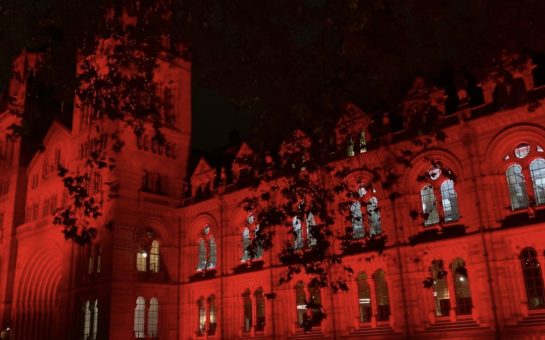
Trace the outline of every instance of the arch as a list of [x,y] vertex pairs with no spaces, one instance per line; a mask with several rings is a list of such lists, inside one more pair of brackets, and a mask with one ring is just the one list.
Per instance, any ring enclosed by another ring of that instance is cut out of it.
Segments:
[[537,205],[545,204],[545,159],[541,158],[536,158],[531,162],[529,167],[533,186],[535,200]]
[[403,185],[407,188],[416,191],[422,188],[417,187],[419,182],[417,179],[421,174],[426,172],[429,170],[431,163],[430,159],[442,164],[440,165],[447,167],[455,174],[457,178],[465,178],[465,171],[466,169],[457,155],[448,150],[437,148],[429,148],[417,153],[412,160],[412,167],[407,168],[404,174],[404,181]]
[[545,141],[543,137],[545,134],[545,128],[535,124],[522,123],[511,125],[500,131],[493,137],[488,145],[484,154],[484,166],[487,166],[490,173],[497,173],[498,169],[502,169],[504,165],[504,156],[512,151],[517,144],[521,141],[525,141],[528,143],[534,143],[542,146]]
[[470,287],[469,282],[469,277],[467,271],[465,267],[465,261],[458,257],[451,262],[451,269],[453,277],[454,285],[454,289],[456,305],[456,315],[466,315],[472,313],[472,300]]
[[135,338],[140,339],[145,338],[145,299],[139,295],[136,300],[136,304],[134,312],[134,330]]
[[375,296],[377,308],[376,314],[377,316],[377,321],[388,321],[390,313],[389,295],[389,291],[387,283],[384,270],[379,269],[374,273],[373,277],[375,285]]
[[447,179],[442,182],[440,188],[445,222],[450,222],[459,220],[459,212],[457,194],[455,188],[454,183],[451,179]]
[[517,164],[513,164],[508,167],[506,174],[507,179],[511,205],[512,210],[515,210],[523,208],[527,208],[529,204],[528,195],[526,190],[525,179],[521,166]]
[[358,297],[359,313],[359,319],[361,323],[366,323],[371,322],[372,311],[371,298],[371,289],[369,284],[367,276],[365,273],[360,273],[357,278]]
[[439,217],[436,198],[434,193],[433,188],[430,184],[426,184],[421,190],[420,193],[422,205],[422,209],[424,216],[424,225],[428,226],[439,223]]
[[544,284],[541,267],[537,257],[537,251],[533,248],[527,247],[522,250],[520,254],[520,258],[527,299],[528,307],[530,310],[541,309],[545,308],[545,299]]

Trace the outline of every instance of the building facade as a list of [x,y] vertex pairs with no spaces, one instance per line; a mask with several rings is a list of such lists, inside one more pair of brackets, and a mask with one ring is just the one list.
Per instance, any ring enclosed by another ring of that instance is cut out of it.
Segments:
[[[152,136],[136,135],[120,123],[94,120],[91,111],[75,108],[70,128],[55,121],[43,141],[45,148],[26,163],[21,157],[21,140],[8,138],[7,130],[15,118],[6,111],[24,109],[26,86],[37,56],[25,53],[15,64],[16,74],[10,87],[10,96],[20,99],[4,107],[0,119],[1,142],[0,187],[0,319],[4,337],[14,339],[325,339],[472,338],[538,339],[545,333],[545,288],[542,267],[545,257],[545,110],[538,104],[545,94],[534,65],[499,82],[481,84],[481,103],[462,102],[454,113],[445,113],[441,103],[442,91],[417,87],[406,102],[408,107],[425,97],[440,114],[434,118],[408,114],[404,128],[390,133],[387,118],[374,126],[356,106],[348,105],[337,126],[325,162],[314,172],[332,189],[339,180],[334,171],[344,169],[343,181],[354,189],[347,217],[337,212],[332,230],[343,235],[348,219],[352,239],[360,241],[348,251],[335,239],[332,246],[354,272],[347,281],[347,293],[309,287],[310,276],[302,273],[280,284],[287,267],[278,257],[287,243],[297,250],[312,246],[309,221],[286,220],[288,232],[275,232],[271,248],[248,252],[248,242],[259,227],[255,214],[244,207],[244,200],[260,189],[261,170],[233,162],[228,169],[215,169],[202,157],[194,169],[189,168],[191,113],[190,64],[179,59],[164,64],[157,78],[172,87],[173,115],[163,127],[167,144],[155,143]],[[70,200],[56,172],[60,164],[77,173],[84,170],[88,153],[105,149],[119,138],[124,142],[124,150],[116,155],[116,167],[105,177],[99,172],[89,172],[89,190],[101,204],[105,220],[115,221],[111,230],[102,230],[90,245],[81,246],[66,240],[52,220],[55,212]],[[312,313],[311,302],[319,303],[326,317],[305,330],[300,326]],[[390,167],[401,175],[388,187],[371,169]],[[236,158],[262,157],[242,143]],[[318,142],[298,131],[294,135],[308,145]],[[386,242],[380,250],[366,245],[378,237]],[[431,120],[441,135],[424,130]],[[292,171],[309,171],[300,164]],[[427,117],[428,121],[415,121],[416,117]],[[331,267],[331,276],[340,274]],[[396,161],[403,154],[409,159]]]

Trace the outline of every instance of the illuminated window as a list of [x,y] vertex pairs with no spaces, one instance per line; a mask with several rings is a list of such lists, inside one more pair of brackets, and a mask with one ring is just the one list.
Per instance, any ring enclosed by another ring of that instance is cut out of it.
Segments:
[[457,194],[454,187],[454,182],[449,179],[442,182],[441,187],[441,194],[444,217],[445,222],[450,222],[455,221],[459,219],[458,205]]
[[158,334],[158,311],[159,307],[157,298],[153,297],[150,300],[150,305],[148,311],[148,336],[151,338],[157,338]]
[[84,335],[83,339],[88,340],[94,340],[97,338],[98,324],[98,300],[97,299],[93,300],[88,300],[84,302],[83,309],[84,320],[83,327],[83,335]]
[[145,337],[145,299],[142,297],[138,297],[136,301],[136,305],[134,315],[134,328],[135,338],[140,339],[141,339]]
[[296,289],[296,302],[297,318],[297,322],[300,327],[304,325],[304,324],[307,320],[308,317],[307,312],[307,305],[305,288],[303,282],[298,282],[295,289]]
[[206,306],[204,298],[200,298],[198,302],[198,317],[199,315],[198,324],[198,336],[199,334],[201,336],[205,334],[206,329],[207,315]]
[[160,257],[159,250],[159,242],[156,240],[154,240],[151,245],[149,260],[149,267],[150,271],[155,272],[159,272],[159,255]]
[[538,205],[545,204],[545,160],[541,158],[537,158],[530,163],[530,170],[534,192],[536,203]]
[[[147,272],[158,273],[160,270],[160,245],[158,240],[150,240],[148,239],[143,241],[145,245],[136,253],[136,265],[137,271],[142,272]],[[148,231],[149,235],[148,237],[153,236],[153,231]]]
[[456,305],[456,315],[466,315],[472,313],[472,300],[469,282],[469,278],[465,266],[465,262],[461,258],[457,258],[452,262],[451,266],[452,274],[453,272],[454,289]]
[[357,279],[358,291],[358,302],[359,306],[360,322],[367,323],[371,321],[372,310],[371,301],[371,290],[369,284],[367,280],[367,275],[364,273],[359,274]]
[[317,241],[314,235],[316,223],[313,215],[311,211],[307,216],[307,237],[309,245],[312,246],[316,245]]
[[545,308],[545,299],[544,284],[541,267],[537,257],[537,252],[532,248],[526,248],[521,251],[520,257],[527,298],[528,307],[530,310],[541,309]]
[[447,274],[443,267],[443,260],[434,260],[431,265],[431,269],[433,277],[433,294],[435,302],[435,311],[437,316],[449,316],[450,310],[450,298],[446,276]]
[[377,308],[377,316],[376,314],[377,321],[388,321],[390,313],[389,292],[385,276],[385,272],[381,269],[379,269],[374,273],[373,277],[375,285],[375,296]]
[[256,222],[256,218],[253,214],[249,214],[246,220],[247,225],[243,230],[242,235],[242,239],[243,253],[241,262],[245,262],[252,259],[260,259],[263,253],[263,249],[260,242],[254,242],[253,249],[251,249],[252,243],[252,233],[255,241],[257,238],[259,230],[259,226]]
[[250,236],[249,228],[245,227],[242,234],[242,241],[243,251],[242,262],[245,262],[250,259],[250,252],[249,248],[251,243]]
[[528,207],[528,197],[526,189],[524,174],[522,172],[522,167],[517,164],[513,164],[508,168],[506,173],[510,196],[512,210]]
[[214,294],[208,298],[208,308],[209,312],[208,325],[208,335],[214,335],[216,330],[217,321],[216,320],[216,307]]
[[421,190],[422,209],[424,214],[424,225],[427,226],[439,223],[439,214],[438,214],[436,198],[434,193],[433,188],[430,184],[426,184]]

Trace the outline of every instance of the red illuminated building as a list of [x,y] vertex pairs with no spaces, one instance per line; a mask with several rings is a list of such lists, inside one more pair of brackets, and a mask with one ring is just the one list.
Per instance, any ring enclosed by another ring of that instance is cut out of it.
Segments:
[[[162,63],[156,80],[171,91],[173,108],[163,126],[167,144],[157,143],[150,134],[137,136],[119,122],[95,121],[91,110],[75,108],[71,127],[54,121],[43,141],[45,149],[26,160],[23,150],[24,140],[7,138],[6,131],[16,118],[7,111],[24,108],[28,81],[39,58],[28,52],[15,61],[15,73],[8,91],[15,100],[0,107],[0,327],[12,339],[318,339],[476,338],[537,339],[545,334],[545,290],[543,269],[545,246],[545,109],[539,104],[545,94],[540,66],[530,64],[521,70],[495,74],[479,85],[480,101],[472,103],[460,88],[460,103],[454,112],[445,112],[445,91],[416,84],[406,100],[405,126],[391,133],[387,117],[378,125],[370,121],[356,106],[348,104],[331,138],[336,150],[316,173],[332,186],[336,180],[331,169],[348,169],[344,179],[360,195],[351,202],[353,238],[367,240],[370,235],[388,237],[384,251],[353,248],[342,259],[355,270],[346,293],[308,287],[308,276],[301,274],[282,284],[278,283],[285,270],[278,257],[285,242],[292,242],[297,249],[308,244],[312,221],[289,220],[293,234],[276,232],[272,248],[250,254],[245,248],[259,226],[254,216],[243,208],[243,200],[253,193],[253,187],[245,184],[248,176],[259,179],[259,170],[233,162],[218,169],[203,157],[190,167],[191,111],[191,64],[180,59]],[[98,173],[90,174],[89,189],[101,202],[105,218],[116,221],[113,230],[102,230],[92,245],[81,246],[65,239],[57,226],[52,226],[52,215],[68,199],[56,171],[60,163],[76,174],[90,153],[114,143],[113,134],[125,142],[124,150],[116,156],[116,168],[105,179]],[[445,134],[445,140],[431,139],[428,147],[412,155],[397,186],[385,189],[369,170],[387,163],[400,151],[413,148],[416,136],[423,137],[432,117],[411,113],[410,106],[419,102],[429,103],[438,113],[431,122]],[[308,302],[320,302],[327,317],[307,331],[299,327],[309,311]],[[235,156],[264,158],[244,142]],[[307,145],[320,143],[299,130],[293,136]],[[109,198],[105,189],[112,181],[119,184],[116,198]],[[342,233],[346,216],[338,216],[335,226]],[[295,171],[307,171],[299,164]],[[401,195],[392,200],[394,190]]]

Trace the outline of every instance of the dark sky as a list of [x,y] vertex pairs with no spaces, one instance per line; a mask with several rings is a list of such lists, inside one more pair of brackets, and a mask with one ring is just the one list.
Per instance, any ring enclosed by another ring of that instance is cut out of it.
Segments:
[[[213,151],[226,144],[229,132],[236,127],[245,136],[252,135],[264,140],[280,139],[295,126],[301,126],[310,131],[317,131],[333,125],[342,103],[351,100],[369,112],[395,111],[414,78],[420,76],[437,85],[460,84],[460,74],[470,73],[478,79],[492,67],[499,65],[501,53],[516,53],[536,58],[545,50],[545,2],[541,0],[417,0],[283,0],[267,1],[245,0],[173,0],[175,4],[172,29],[174,38],[189,43],[193,66],[193,141],[196,148]],[[70,96],[73,90],[68,74],[75,49],[82,40],[82,36],[96,28],[100,11],[94,0],[1,0],[0,5],[0,88],[5,86],[11,60],[24,47],[46,50],[52,55],[48,73],[44,81],[51,84],[54,98]],[[119,1],[101,0],[106,3]]]

